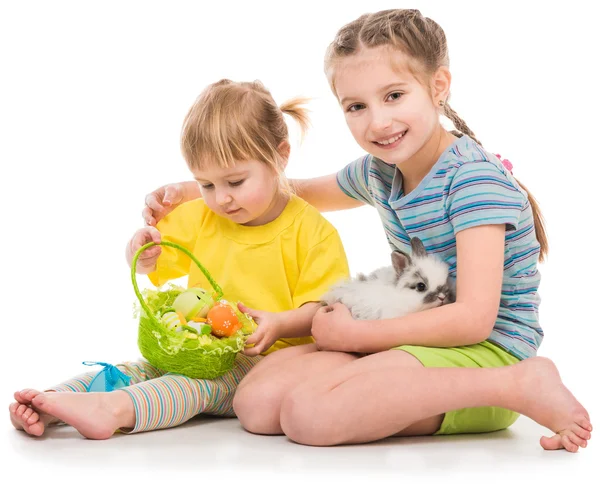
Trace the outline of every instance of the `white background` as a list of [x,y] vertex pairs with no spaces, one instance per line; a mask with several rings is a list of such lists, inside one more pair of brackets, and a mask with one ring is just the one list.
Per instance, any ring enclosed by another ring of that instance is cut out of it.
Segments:
[[[540,202],[547,221],[551,245],[550,259],[543,267],[541,320],[546,336],[539,354],[555,359],[567,384],[596,417],[600,416],[598,389],[598,278],[596,182],[599,101],[597,89],[598,27],[591,2],[571,2],[349,1],[332,2],[193,2],[115,1],[93,2],[0,2],[0,204],[2,215],[0,250],[3,324],[0,396],[7,407],[13,391],[25,387],[44,387],[82,371],[81,360],[119,361],[137,358],[136,323],[131,314],[134,296],[124,255],[125,244],[141,222],[144,195],[163,183],[189,179],[190,175],[179,152],[179,132],[184,115],[199,92],[208,84],[224,77],[239,80],[261,79],[279,103],[297,95],[312,97],[312,127],[301,147],[292,122],[293,152],[288,171],[289,177],[310,177],[334,172],[364,153],[352,139],[322,71],[324,51],[340,27],[365,12],[398,7],[416,7],[442,25],[448,37],[453,82],[451,103],[488,149],[512,160],[515,175],[531,189]],[[367,271],[387,262],[388,246],[374,210],[366,208],[326,215],[341,232],[353,271]],[[552,460],[553,486],[568,482],[568,472],[577,472],[575,483],[598,475],[583,468],[599,450],[593,443],[577,457]],[[7,466],[22,477],[30,472],[26,442],[19,441]],[[510,484],[533,482],[518,466],[522,460],[518,452],[506,468],[524,476]],[[328,477],[321,469],[302,471],[304,481]],[[266,464],[244,474],[259,479],[274,468]],[[14,448],[14,435],[6,416],[4,426]],[[53,469],[42,462],[35,466],[49,476]],[[435,451],[436,441],[426,445]]]

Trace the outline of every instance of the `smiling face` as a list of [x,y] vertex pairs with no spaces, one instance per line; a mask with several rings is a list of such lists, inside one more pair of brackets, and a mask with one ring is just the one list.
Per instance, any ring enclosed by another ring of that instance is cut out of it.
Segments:
[[256,161],[235,162],[235,166],[227,168],[221,168],[217,166],[205,166],[200,170],[193,171],[195,178],[199,184],[202,196],[208,207],[218,215],[240,224],[248,226],[255,226],[265,224],[276,218],[282,210],[281,205],[285,205],[286,200],[280,191],[279,181],[277,173],[263,163]]
[[409,160],[425,147],[440,127],[438,110],[433,98],[445,100],[448,91],[440,91],[434,82],[433,91],[414,77],[408,67],[411,60],[400,51],[384,47],[364,48],[355,54],[341,59],[336,67],[333,85],[353,137],[364,150],[388,163],[399,164]]

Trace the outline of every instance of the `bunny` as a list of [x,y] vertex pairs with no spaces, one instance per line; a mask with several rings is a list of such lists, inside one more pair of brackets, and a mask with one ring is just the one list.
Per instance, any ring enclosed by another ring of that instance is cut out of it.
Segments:
[[356,279],[346,281],[334,286],[322,299],[322,303],[329,305],[340,302],[347,306],[354,318],[366,320],[398,318],[407,314],[441,306],[455,301],[455,291],[453,282],[450,278],[448,265],[436,257],[428,255],[424,246],[420,239],[415,237],[411,239],[412,256],[394,250],[391,255],[392,266],[379,268],[369,275],[359,274]]

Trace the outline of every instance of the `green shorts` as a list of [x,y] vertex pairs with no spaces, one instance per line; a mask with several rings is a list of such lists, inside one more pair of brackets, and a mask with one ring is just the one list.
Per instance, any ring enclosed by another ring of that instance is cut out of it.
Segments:
[[[517,363],[519,360],[501,348],[486,341],[479,344],[468,346],[448,348],[437,348],[406,345],[394,348],[408,352],[415,357],[426,367],[493,368]],[[518,413],[505,409],[494,407],[481,407],[477,408],[468,408],[447,412],[439,429],[434,435],[490,432],[505,429],[514,423],[520,417]]]

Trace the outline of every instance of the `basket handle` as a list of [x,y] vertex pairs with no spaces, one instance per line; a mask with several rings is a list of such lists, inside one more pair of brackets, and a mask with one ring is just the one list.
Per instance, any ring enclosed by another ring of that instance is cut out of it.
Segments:
[[144,311],[149,318],[156,320],[156,319],[145,302],[139,290],[136,277],[136,270],[138,258],[143,251],[155,245],[166,246],[180,250],[189,256],[196,265],[202,272],[215,291],[217,300],[221,299],[223,295],[222,289],[221,288],[212,277],[208,271],[189,250],[182,246],[172,242],[164,241],[159,244],[152,242],[147,243],[138,249],[133,258],[131,268],[131,278],[135,293]]

